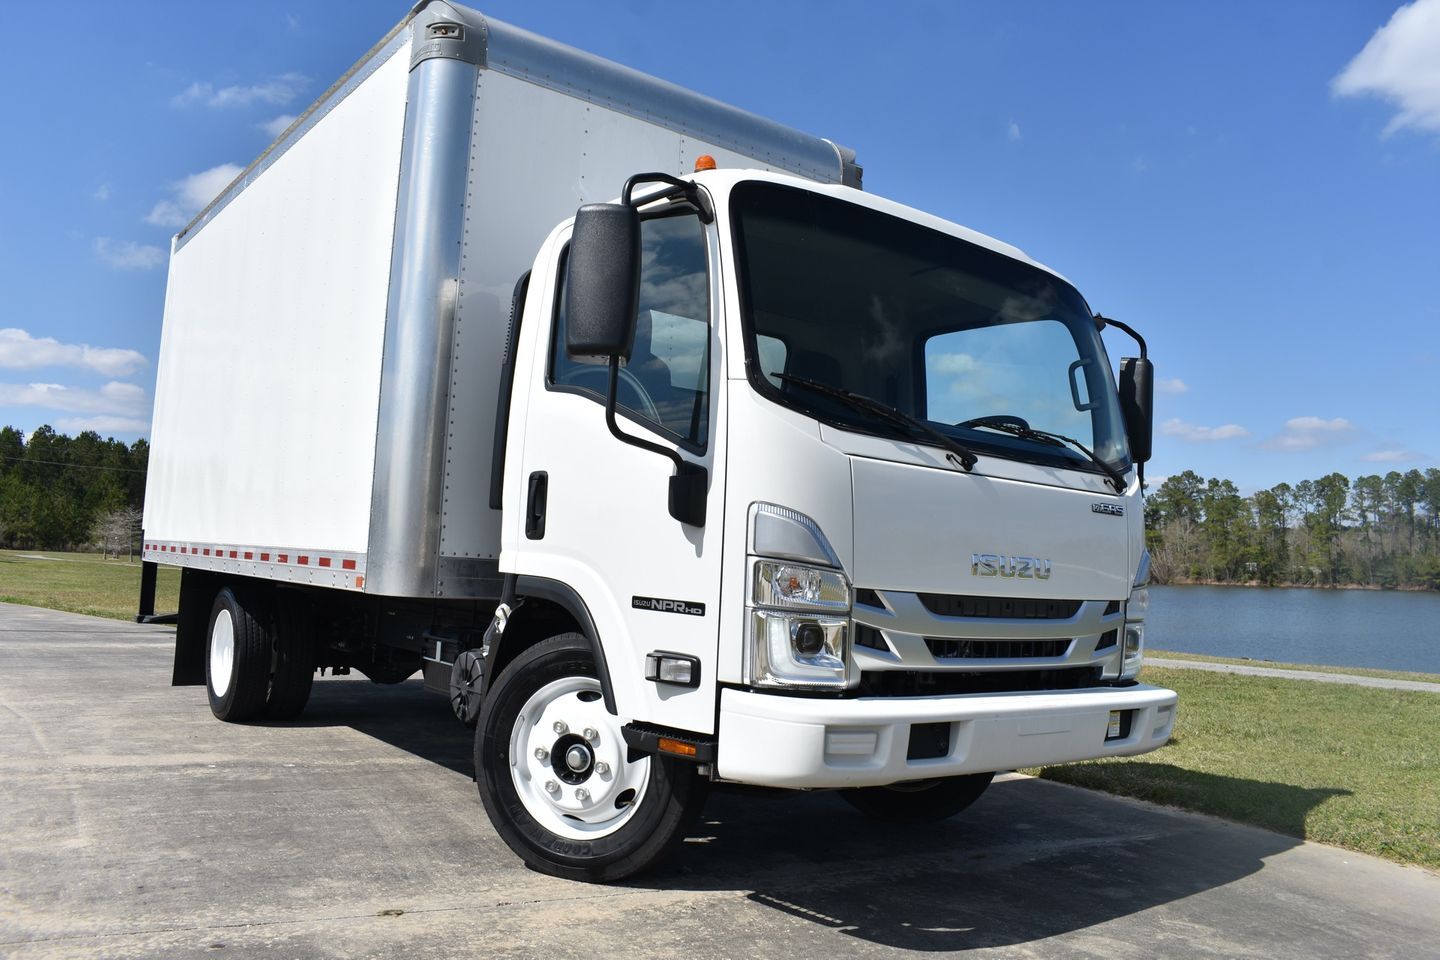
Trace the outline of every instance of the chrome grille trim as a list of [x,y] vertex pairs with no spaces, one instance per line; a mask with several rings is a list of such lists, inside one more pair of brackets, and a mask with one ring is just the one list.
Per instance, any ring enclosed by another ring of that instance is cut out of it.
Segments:
[[[1109,600],[1082,600],[1074,617],[1055,619],[940,616],[931,612],[918,594],[900,591],[870,590],[883,602],[883,608],[856,604],[852,615],[856,624],[875,629],[885,644],[885,650],[857,644],[853,649],[857,666],[863,671],[1012,671],[1105,665],[1116,657],[1117,647],[1096,650],[1106,633],[1123,627],[1123,612],[1106,613]],[[972,640],[996,643],[1035,641],[1068,641],[1068,649],[1063,655],[1043,657],[947,658],[933,656],[928,640]]]

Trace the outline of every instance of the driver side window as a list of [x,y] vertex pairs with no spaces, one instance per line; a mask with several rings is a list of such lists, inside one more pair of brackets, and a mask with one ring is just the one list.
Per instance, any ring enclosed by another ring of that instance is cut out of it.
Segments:
[[[709,289],[704,227],[689,209],[679,213],[641,221],[641,276],[635,343],[630,361],[622,365],[617,388],[617,408],[688,445],[702,449],[707,442],[709,383]],[[608,360],[570,358],[565,351],[565,265],[562,261],[551,341],[548,383],[553,389],[577,391],[604,404],[608,382]]]

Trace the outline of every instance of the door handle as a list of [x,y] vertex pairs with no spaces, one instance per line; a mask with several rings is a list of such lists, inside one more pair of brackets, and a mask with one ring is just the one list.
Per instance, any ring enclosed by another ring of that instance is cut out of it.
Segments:
[[548,475],[546,471],[534,471],[529,475],[525,524],[526,539],[537,540],[544,538],[548,487]]

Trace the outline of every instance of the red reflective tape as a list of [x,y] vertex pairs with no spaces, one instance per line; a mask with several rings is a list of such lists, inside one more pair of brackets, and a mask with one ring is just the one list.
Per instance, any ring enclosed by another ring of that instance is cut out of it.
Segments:
[[352,559],[342,559],[342,568],[346,570],[354,570],[357,568],[356,561]]
[[364,575],[355,577],[355,585],[357,589],[362,589],[364,585]]
[[253,553],[250,551],[244,551],[244,560],[253,560]]
[[260,560],[263,561],[268,562],[270,558],[270,554],[267,552],[262,552],[260,555]]
[[331,559],[327,557],[319,557],[317,562],[320,567],[327,568],[331,566]]
[[301,555],[297,557],[297,562],[301,565],[308,565],[310,559],[308,555]]
[[203,555],[206,556],[210,556],[211,552],[209,548],[203,548]]
[[229,550],[229,557],[233,559],[237,557],[237,550]]
[[277,554],[277,562],[282,563],[288,563],[288,554],[282,554]]

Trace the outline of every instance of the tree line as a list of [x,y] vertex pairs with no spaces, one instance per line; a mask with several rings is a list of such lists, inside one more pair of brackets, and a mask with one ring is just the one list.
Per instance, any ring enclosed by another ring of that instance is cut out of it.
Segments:
[[26,437],[20,430],[8,426],[0,429],[0,547],[24,549],[65,550],[99,547],[110,553],[127,554],[138,536],[150,445],[143,438],[129,445],[87,430],[72,438],[44,425]]
[[1152,556],[1152,573],[1159,582],[1197,582],[1283,584],[1322,586],[1360,585],[1387,588],[1440,589],[1440,468],[1347,478],[1338,472],[1292,485],[1285,483],[1243,497],[1230,479],[1203,478],[1190,470],[1167,478],[1146,500],[1147,540]]

